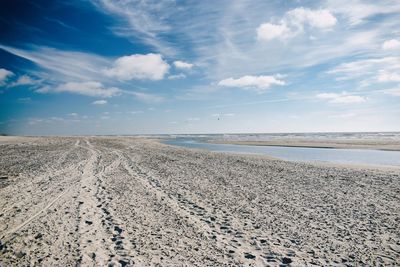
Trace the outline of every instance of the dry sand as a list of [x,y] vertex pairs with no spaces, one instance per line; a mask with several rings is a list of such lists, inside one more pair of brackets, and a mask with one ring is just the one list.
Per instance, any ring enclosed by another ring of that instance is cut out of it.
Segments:
[[274,160],[259,156],[233,155],[172,147],[147,140],[130,138],[39,138],[0,144],[0,266],[246,266],[399,266],[400,248],[400,171],[393,169],[367,169],[323,166]]
[[366,139],[362,140],[352,139],[343,140],[323,139],[297,139],[294,138],[290,139],[281,139],[258,141],[229,140],[213,140],[209,143],[227,144],[246,145],[269,146],[301,147],[320,148],[329,148],[352,149],[372,149],[381,150],[396,151],[400,151],[400,141],[387,139],[382,140]]

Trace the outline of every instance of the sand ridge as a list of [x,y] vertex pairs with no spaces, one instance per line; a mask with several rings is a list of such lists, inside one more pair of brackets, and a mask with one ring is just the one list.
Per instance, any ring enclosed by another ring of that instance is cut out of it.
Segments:
[[1,145],[0,166],[1,175],[8,178],[0,180],[0,265],[11,266],[41,265],[46,266],[301,266],[337,266],[397,266],[400,255],[400,235],[397,223],[400,218],[400,174],[398,170],[347,168],[343,166],[323,166],[274,160],[264,157],[225,154],[171,147],[149,140],[125,137],[73,137],[67,138],[44,138]]

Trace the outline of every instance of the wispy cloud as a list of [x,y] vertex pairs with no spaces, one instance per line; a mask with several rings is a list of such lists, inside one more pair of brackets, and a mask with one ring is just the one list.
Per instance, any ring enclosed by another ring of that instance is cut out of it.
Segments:
[[[395,14],[398,6],[395,0],[377,4],[369,4],[356,0],[344,1],[340,6],[334,1],[322,1],[313,8],[300,6],[296,4],[283,6],[269,1],[250,1],[246,0],[231,2],[204,3],[203,1],[187,4],[180,3],[172,0],[150,1],[129,0],[125,1],[91,0],[99,9],[109,15],[119,19],[117,26],[113,28],[114,33],[122,34],[137,42],[138,39],[164,55],[175,58],[190,55],[191,62],[203,70],[205,76],[213,80],[220,80],[230,76],[257,75],[268,72],[281,72],[286,68],[302,68],[324,63],[333,59],[374,51],[378,43],[382,44],[382,33],[396,30],[396,23],[384,23],[373,29],[357,28],[358,23],[377,14]],[[271,42],[257,42],[257,40],[267,40],[280,38],[287,39],[294,37],[290,45],[279,46]]]
[[104,105],[108,103],[107,100],[97,100],[91,103],[94,105]]
[[55,87],[47,86],[41,88],[35,91],[41,93],[60,93],[65,92],[78,94],[87,96],[96,97],[110,97],[121,94],[122,90],[114,87],[106,88],[102,83],[93,81],[87,82],[69,82]]
[[137,114],[141,114],[145,112],[141,110],[134,110],[136,111],[132,111],[126,112],[129,114],[136,115]]
[[316,95],[316,98],[324,100],[326,100],[330,103],[337,104],[346,104],[361,103],[366,101],[366,98],[362,96],[348,94],[347,92],[343,92],[339,94],[337,93],[321,93]]
[[7,80],[11,77],[14,76],[14,73],[10,71],[3,68],[0,68],[0,86],[1,86],[5,85]]
[[374,83],[381,82],[396,82],[400,80],[399,71],[400,73],[400,57],[383,57],[381,58],[375,58],[365,59],[343,63],[339,65],[328,71],[328,73],[336,76],[338,80],[350,80],[359,79],[362,86],[366,86]]
[[169,74],[168,79],[171,80],[175,80],[182,79],[186,78],[186,75],[182,73],[178,73],[180,74],[170,75]]
[[400,5],[398,1],[394,0],[389,0],[376,2],[372,1],[352,0],[328,0],[325,4],[326,8],[345,17],[350,25],[355,25],[363,23],[367,19],[376,15],[389,14],[397,14],[400,10]]
[[382,45],[382,49],[385,50],[400,50],[400,41],[396,39],[393,39],[385,41]]
[[357,113],[349,112],[351,113],[346,113],[334,114],[327,116],[330,118],[337,118],[341,119],[345,118],[349,118],[357,116]]
[[29,103],[33,100],[29,97],[25,97],[23,98],[19,98],[18,97],[17,102],[22,103]]
[[[42,86],[34,91],[38,93],[69,93],[94,97],[112,97],[124,94],[132,95],[140,101],[147,102],[161,102],[164,98],[155,94],[139,92],[132,90],[124,90],[115,86],[108,86],[107,84],[115,84],[121,81],[136,79],[159,80],[163,78],[167,73],[170,66],[159,54],[148,54],[142,55],[138,54],[119,57],[114,62],[108,58],[87,53],[61,50],[45,47],[32,46],[30,50],[16,48],[0,45],[0,48],[8,52],[33,62],[46,71],[31,71],[40,77],[40,80],[34,79],[28,75],[22,75],[9,86],[32,85]],[[15,74],[4,69],[0,73],[0,78],[4,81]]]
[[12,87],[22,86],[29,85],[38,85],[42,82],[39,80],[34,79],[28,75],[23,75],[19,77],[18,78],[18,79],[10,84],[9,86]]
[[[353,106],[363,108],[380,105],[391,114],[395,114],[398,107],[394,97],[399,95],[398,85],[400,81],[399,34],[400,4],[394,0],[372,1],[358,0],[290,1],[283,4],[279,1],[249,0],[230,1],[122,0],[89,0],[82,4],[72,3],[68,5],[78,9],[85,8],[89,19],[98,19],[103,22],[78,29],[69,26],[80,22],[66,16],[54,17],[43,13],[43,29],[37,32],[36,45],[4,39],[0,48],[21,58],[6,63],[1,67],[10,69],[16,74],[12,75],[0,71],[0,80],[5,86],[1,91],[2,95],[13,99],[8,103],[23,103],[18,98],[31,97],[32,103],[37,103],[37,99],[63,101],[63,94],[75,94],[70,98],[92,97],[83,108],[98,111],[96,103],[110,108],[110,114],[122,114],[126,116],[113,116],[111,121],[116,125],[128,116],[126,106],[131,105],[129,110],[137,108],[131,115],[146,111],[141,117],[153,116],[160,128],[170,120],[177,121],[186,127],[197,119],[203,119],[192,128],[199,130],[209,122],[215,123],[216,118],[227,118],[240,113],[236,120],[261,122],[260,115],[252,113],[252,106],[259,105],[257,109],[287,118],[294,114],[301,120],[303,110],[321,109],[325,119],[330,114],[340,118],[351,117]],[[189,109],[187,116],[164,120],[168,116],[174,116]],[[64,40],[70,35],[76,34],[73,44]],[[47,17],[51,17],[51,30],[46,30]],[[99,114],[92,118],[100,123],[100,116],[109,116],[109,114]],[[78,107],[64,112],[85,112]],[[72,115],[64,115],[65,120],[82,117]],[[69,35],[53,34],[55,28]],[[150,112],[148,102],[158,108]],[[164,110],[173,107],[173,112],[165,115]],[[21,86],[16,90],[10,90],[10,86]],[[16,98],[12,91],[22,94]],[[106,128],[107,120],[100,124]],[[35,92],[53,96],[36,95]],[[283,72],[286,76],[277,75]]]
[[47,70],[49,73],[40,72],[41,78],[48,80],[55,80],[67,82],[71,81],[71,79],[76,79],[84,81],[95,80],[101,79],[103,75],[102,76],[101,66],[107,66],[110,62],[103,57],[87,53],[72,51],[65,51],[47,47],[39,46],[33,46],[28,49],[23,49],[0,45],[0,48],[10,53],[35,63],[42,68]]
[[233,113],[215,113],[210,116],[215,117],[232,117],[236,115]]
[[400,98],[400,86],[399,88],[395,88],[384,90],[384,93],[392,96],[399,96]]
[[118,35],[128,37],[135,41],[138,39],[162,53],[166,55],[171,55],[176,54],[176,50],[166,41],[158,36],[167,32],[171,29],[167,20],[173,15],[176,10],[175,1],[166,0],[158,1],[142,1],[138,0],[122,1],[98,0],[91,0],[92,3],[100,10],[105,13],[116,17],[120,19],[120,23],[116,25],[112,28],[113,32]]
[[253,76],[247,75],[236,79],[232,78],[228,78],[220,81],[218,84],[220,86],[246,88],[244,89],[254,90],[258,92],[262,92],[266,90],[272,86],[273,85],[285,85],[285,83],[281,78],[280,80],[279,75],[273,76]]
[[381,70],[378,75],[377,77],[377,81],[382,82],[400,82],[400,73],[391,72],[387,72],[383,70]]
[[141,92],[127,92],[133,95],[139,100],[143,102],[150,103],[158,103],[163,101],[164,99],[164,97],[158,95]]

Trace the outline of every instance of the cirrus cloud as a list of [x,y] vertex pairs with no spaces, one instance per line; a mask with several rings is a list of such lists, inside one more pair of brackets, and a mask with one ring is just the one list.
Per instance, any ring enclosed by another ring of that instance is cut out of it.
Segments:
[[35,91],[41,93],[60,93],[65,92],[94,97],[110,97],[118,95],[123,91],[118,88],[112,87],[106,88],[102,83],[93,81],[87,82],[70,82],[60,85],[56,87],[46,86]]
[[361,96],[348,94],[347,92],[343,92],[339,94],[337,93],[321,93],[316,95],[316,98],[324,100],[326,100],[330,103],[339,104],[346,104],[361,103],[366,101],[366,98]]
[[355,80],[359,79],[361,87],[369,86],[373,84],[385,82],[396,82],[400,81],[400,57],[391,57],[373,58],[361,59],[356,61],[352,61],[340,64],[327,72],[328,74],[332,74],[337,76],[336,80],[346,81],[347,80]]
[[393,72],[391,72],[381,71],[377,77],[377,80],[380,82],[400,82],[400,74]]

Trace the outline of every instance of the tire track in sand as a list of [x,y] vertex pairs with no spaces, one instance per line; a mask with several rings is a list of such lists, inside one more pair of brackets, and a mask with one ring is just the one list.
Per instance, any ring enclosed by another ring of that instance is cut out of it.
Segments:
[[[80,140],[77,140],[73,146],[71,148],[64,152],[62,154],[56,161],[56,162],[49,167],[47,167],[47,170],[42,174],[34,178],[34,182],[33,180],[32,183],[38,183],[44,179],[49,179],[49,176],[53,177],[55,176],[59,176],[63,174],[68,174],[68,172],[70,172],[74,169],[76,169],[76,166],[72,166],[61,168],[56,169],[51,167],[52,166],[61,166],[63,162],[65,162],[68,155],[74,151],[77,147],[80,147]],[[12,210],[15,206],[21,206],[25,203],[29,201],[29,200],[24,198],[23,200],[17,202],[13,202],[13,205],[9,205],[11,206],[0,211],[4,214],[7,213]]]
[[[189,225],[201,231],[206,236],[217,241],[216,244],[221,253],[227,252],[229,257],[237,264],[252,263],[252,266],[265,266],[267,263],[267,257],[260,247],[252,245],[250,241],[243,239],[242,233],[238,230],[233,228],[227,221],[228,216],[225,214],[223,218],[219,218],[213,214],[208,213],[201,203],[194,203],[185,199],[181,195],[175,196],[164,191],[155,177],[157,177],[149,171],[145,170],[137,164],[133,164],[135,161],[120,151],[115,151],[121,157],[122,165],[129,175],[137,180],[149,192],[159,196],[158,198],[163,200],[164,204],[169,206],[182,220],[187,221]],[[210,217],[215,219],[210,221]]]
[[103,244],[105,240],[103,238],[105,234],[102,230],[101,223],[101,219],[98,211],[99,207],[98,206],[99,204],[94,196],[96,189],[96,182],[95,171],[98,165],[99,157],[99,152],[95,149],[94,149],[89,140],[85,140],[86,145],[81,146],[91,152],[88,161],[83,170],[82,176],[81,176],[78,200],[78,208],[79,220],[78,224],[79,238],[78,242],[79,244],[79,250],[80,256],[79,263],[84,266],[91,266],[98,265],[104,266],[108,261],[108,251],[104,248]]
[[80,255],[79,263],[84,266],[113,266],[118,265],[125,266],[131,263],[131,258],[128,254],[129,250],[125,250],[122,244],[122,230],[108,207],[112,197],[108,195],[102,182],[104,175],[116,168],[120,165],[119,157],[115,157],[108,166],[101,165],[101,157],[106,154],[94,147],[87,139],[85,148],[89,150],[91,154],[88,162],[83,171],[78,199],[79,203],[78,207],[79,211],[79,223],[78,227],[80,236],[79,245],[80,251]]
[[[51,207],[63,196],[68,192],[73,185],[70,186],[70,187],[64,190],[50,201],[48,205],[41,209],[31,216],[26,219],[23,223],[11,229],[1,236],[0,240],[2,240],[5,244],[9,242],[16,237],[16,233],[23,228],[39,217],[43,213]],[[79,147],[80,140],[77,140],[72,148],[63,153],[59,159],[57,160],[57,164],[61,164],[65,160],[69,153],[70,153],[77,147]],[[73,168],[69,167],[61,170],[54,171],[53,175],[68,174],[68,171],[71,171]],[[50,175],[46,173],[41,175],[42,179]],[[2,211],[5,213],[12,209],[12,207]],[[21,204],[26,200],[23,200],[18,203],[14,203],[14,205]]]

